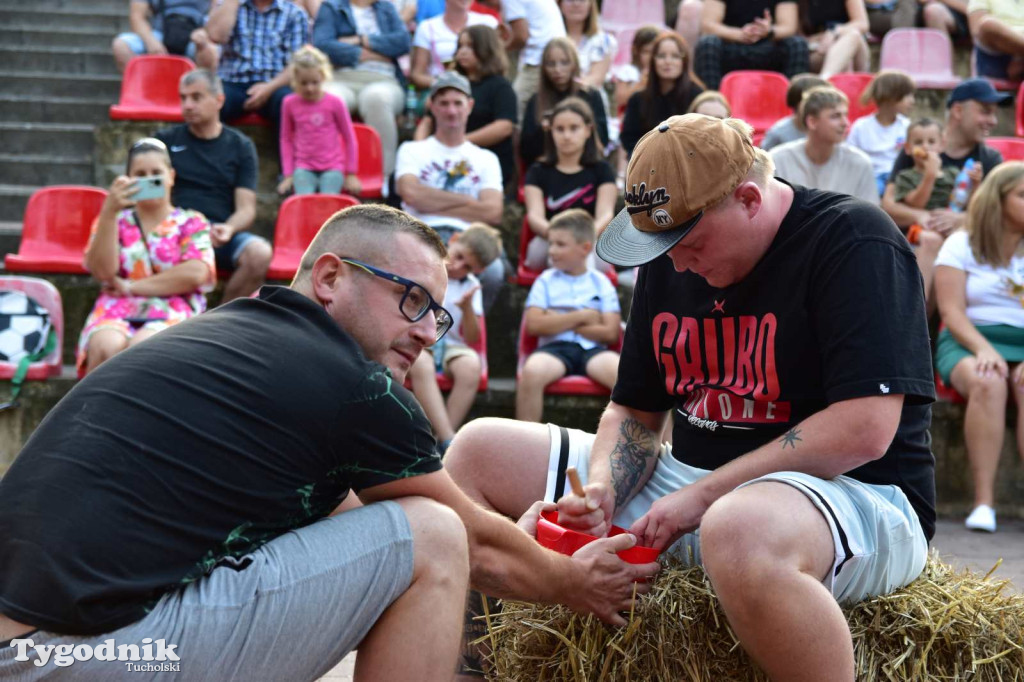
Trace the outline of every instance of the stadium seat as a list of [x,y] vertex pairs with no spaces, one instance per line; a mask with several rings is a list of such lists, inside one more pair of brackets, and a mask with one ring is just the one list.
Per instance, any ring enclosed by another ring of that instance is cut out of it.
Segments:
[[182,75],[196,68],[195,64],[186,57],[171,55],[141,55],[130,60],[123,75],[119,103],[110,106],[109,114],[110,120],[147,120],[179,122],[183,120],[178,87]]
[[383,156],[381,139],[377,131],[368,125],[360,123],[353,123],[357,142],[359,160],[357,173],[362,189],[359,196],[364,199],[382,197],[383,173]]
[[[528,269],[525,265],[526,254],[528,245],[534,235],[528,224],[528,219],[524,217],[521,232],[517,271],[515,280],[518,285],[530,287],[542,271]],[[618,286],[618,279],[617,274],[613,269],[605,274],[614,286]]]
[[627,28],[635,28],[649,24],[660,26],[665,26],[665,8],[663,0],[603,1],[600,16],[600,23],[603,30],[611,32],[617,32]]
[[[486,324],[485,318],[481,315],[480,322],[480,338],[476,344],[466,344],[478,353],[481,361],[481,372],[480,381],[478,387],[479,392],[487,391],[488,385],[488,375]],[[450,391],[452,386],[452,380],[440,372],[436,375],[439,388],[443,391]]]
[[984,139],[985,144],[1001,153],[1005,161],[1019,161],[1024,160],[1024,139],[1013,137],[988,137]]
[[831,84],[846,95],[849,101],[849,119],[851,123],[864,116],[874,113],[878,109],[872,101],[865,105],[860,103],[860,97],[874,77],[871,73],[850,72],[834,74],[828,79]]
[[5,265],[7,270],[18,272],[32,272],[88,274],[82,260],[92,224],[98,215],[107,194],[106,190],[84,186],[51,186],[36,191],[30,198],[24,214],[21,239],[18,254],[6,254]]
[[274,241],[274,253],[266,278],[280,280],[290,280],[297,270],[304,252],[320,228],[335,212],[360,203],[356,198],[346,195],[309,194],[291,196],[282,203],[276,221]]
[[[588,377],[584,376],[565,376],[547,386],[543,392],[547,395],[584,395],[605,396],[609,395],[610,391]],[[516,379],[518,383],[526,358],[538,347],[538,338],[527,334],[525,328],[525,313],[519,329],[518,356]],[[621,332],[618,342],[608,348],[617,352],[621,350],[623,336]]]
[[897,69],[908,73],[914,80],[918,88],[951,89],[960,83],[961,79],[953,73],[953,61],[952,44],[949,37],[945,32],[933,29],[897,28],[887,32],[882,42],[879,69]]
[[1016,109],[1015,120],[1015,134],[1020,137],[1024,137],[1024,82],[1022,82],[1020,87],[1017,92],[1015,108]]
[[267,127],[271,126],[270,120],[256,112],[252,112],[231,120],[229,124],[235,127],[245,126],[260,127]]
[[[21,291],[42,306],[49,312],[51,324],[56,333],[56,345],[52,352],[40,361],[30,364],[25,377],[28,380],[44,380],[52,376],[60,376],[62,367],[62,348],[64,325],[62,303],[60,293],[54,285],[43,279],[28,277],[0,275],[0,290],[14,290]],[[0,362],[0,380],[11,380],[17,368],[15,365]]]
[[786,104],[786,93],[789,83],[785,76],[774,71],[736,70],[725,75],[720,84],[720,90],[731,105],[733,117],[742,119],[753,127],[755,134],[763,134],[779,119],[789,116],[791,112]]
[[938,372],[936,370],[934,377],[936,396],[939,400],[943,400],[955,404],[965,404],[967,400],[953,388],[943,382]]
[[615,32],[615,36],[618,45],[618,49],[613,61],[612,67],[620,66],[631,63],[632,59],[632,45],[637,28],[632,26],[631,27],[623,28]]

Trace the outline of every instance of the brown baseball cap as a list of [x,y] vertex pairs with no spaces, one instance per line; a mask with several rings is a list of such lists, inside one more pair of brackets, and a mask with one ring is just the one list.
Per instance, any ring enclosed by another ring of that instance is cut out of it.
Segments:
[[611,221],[598,240],[596,251],[601,258],[613,264],[628,267],[642,265],[667,252],[689,233],[702,217],[704,210],[715,205],[741,183],[755,160],[755,151],[748,130],[749,126],[699,114],[687,114],[669,118],[641,138],[634,149],[626,174],[625,208]]

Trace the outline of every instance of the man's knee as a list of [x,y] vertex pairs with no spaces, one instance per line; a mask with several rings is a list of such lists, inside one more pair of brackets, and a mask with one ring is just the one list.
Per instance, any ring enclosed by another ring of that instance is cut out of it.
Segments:
[[459,516],[449,507],[430,499],[421,497],[408,497],[395,500],[402,508],[408,520],[413,539],[414,571],[415,575],[422,575],[424,571],[432,571],[440,569],[453,572],[451,577],[468,576],[468,541],[465,527]]
[[237,270],[244,270],[248,273],[258,276],[263,276],[267,271],[273,255],[272,248],[268,242],[262,239],[252,239],[244,248],[238,259]]

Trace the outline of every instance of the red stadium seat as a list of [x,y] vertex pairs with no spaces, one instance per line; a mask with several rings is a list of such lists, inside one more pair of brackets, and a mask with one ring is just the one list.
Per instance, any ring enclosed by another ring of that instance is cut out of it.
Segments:
[[1001,153],[1005,161],[1019,161],[1024,160],[1024,139],[1013,137],[988,137],[984,139],[985,144]]
[[786,93],[789,83],[784,75],[770,71],[738,70],[727,74],[721,81],[720,90],[732,107],[732,115],[745,121],[753,127],[755,134],[762,134],[780,119],[789,116],[791,112],[786,104]]
[[197,67],[186,57],[171,55],[141,55],[130,60],[123,76],[119,103],[109,107],[110,120],[132,120],[183,121],[178,87],[181,76]]
[[896,28],[887,32],[882,42],[879,69],[897,69],[908,73],[914,80],[918,88],[951,89],[962,81],[953,71],[953,56],[951,40],[945,32],[933,29],[915,28]]
[[88,274],[82,260],[92,224],[98,215],[107,194],[106,190],[84,186],[53,186],[40,189],[31,196],[24,214],[21,241],[18,254],[6,254],[5,265],[7,270],[19,272],[34,272]]
[[256,112],[251,112],[229,121],[229,125],[237,127],[241,126],[264,127],[269,127],[271,124],[270,120]]
[[378,198],[382,197],[383,173],[383,156],[381,139],[376,130],[366,124],[354,123],[353,125],[357,142],[359,159],[357,174],[362,188],[360,198]]
[[310,194],[291,196],[282,203],[276,221],[274,241],[274,253],[267,275],[268,279],[289,280],[293,277],[297,270],[305,250],[326,220],[338,211],[360,203],[354,197],[343,195]]
[[[524,217],[520,238],[520,244],[516,277],[516,284],[523,286],[532,286],[537,277],[541,274],[542,270],[534,270],[528,269],[525,265],[527,250],[528,245],[534,235],[528,223],[528,219]],[[617,273],[613,269],[604,273],[609,279],[613,286],[618,286],[618,280]]]
[[874,113],[878,109],[873,101],[865,105],[860,103],[860,98],[875,75],[868,73],[836,73],[828,79],[831,84],[846,95],[849,101],[849,119],[851,123],[861,117]]
[[1024,137],[1024,82],[1022,82],[1020,87],[1017,92],[1015,110],[1016,108],[1016,117],[1015,132],[1017,136]]
[[[488,370],[487,353],[486,330],[486,323],[485,318],[481,315],[480,322],[480,338],[476,344],[466,344],[478,353],[481,361],[481,372],[480,381],[478,387],[479,392],[487,391],[488,385]],[[437,380],[439,388],[443,391],[450,391],[452,386],[452,380],[440,371],[437,375]]]
[[965,404],[966,400],[951,386],[945,384],[936,370],[934,377],[936,396],[939,400],[943,400],[955,404]]
[[[51,323],[56,334],[56,344],[54,350],[45,358],[29,365],[25,379],[30,380],[44,380],[52,376],[57,376],[61,374],[64,325],[61,296],[57,288],[46,280],[36,278],[0,275],[0,290],[15,290],[23,292],[42,306],[49,312]],[[0,380],[10,380],[17,369],[16,365],[0,362]]]
[[[610,391],[588,377],[584,376],[565,376],[547,386],[543,392],[547,395],[584,395],[605,396],[610,395]],[[525,328],[525,312],[524,314],[519,331],[517,372],[516,377],[518,383],[526,359],[537,347],[539,338],[527,334]],[[622,335],[621,332],[617,344],[609,346],[610,350],[620,352],[622,345]]]

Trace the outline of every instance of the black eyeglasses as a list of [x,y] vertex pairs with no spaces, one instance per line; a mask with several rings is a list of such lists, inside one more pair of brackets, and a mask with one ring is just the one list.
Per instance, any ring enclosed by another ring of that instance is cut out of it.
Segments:
[[417,322],[430,312],[434,312],[436,324],[436,330],[435,343],[441,340],[451,327],[453,323],[452,315],[443,307],[436,302],[425,288],[415,282],[356,260],[339,256],[341,261],[360,268],[373,275],[403,285],[405,289],[399,304],[401,313],[411,322]]

